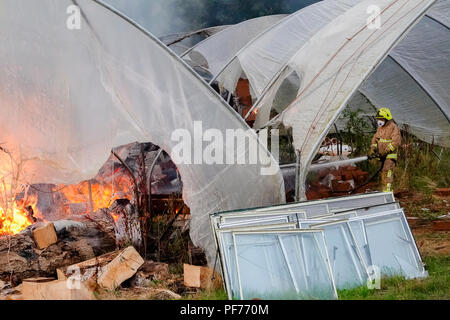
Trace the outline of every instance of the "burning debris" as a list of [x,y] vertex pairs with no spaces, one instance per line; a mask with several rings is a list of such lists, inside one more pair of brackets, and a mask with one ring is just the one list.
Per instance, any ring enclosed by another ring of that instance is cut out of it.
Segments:
[[[82,298],[62,289],[61,281],[65,279],[62,275],[70,268],[91,265],[83,275],[87,277],[93,269],[102,271],[96,276],[104,275],[96,281],[98,286],[113,289],[134,275],[143,263],[144,267],[131,283],[135,285],[149,283],[150,279],[168,278],[156,271],[141,257],[152,256],[160,260],[170,249],[167,243],[187,233],[189,225],[184,222],[189,218],[189,210],[181,198],[182,183],[176,167],[167,154],[151,143],[135,143],[116,148],[94,179],[74,185],[57,185],[45,184],[13,186],[11,182],[0,184],[2,199],[0,207],[0,278],[3,283],[15,286],[24,283],[22,292],[25,298],[37,299],[54,296],[55,291],[61,291],[61,297]],[[140,264],[131,266],[124,257],[130,254],[131,264],[139,260]],[[83,298],[89,297],[90,284],[85,282],[86,292]],[[123,261],[130,272],[125,272]],[[58,274],[58,279],[53,278]]]

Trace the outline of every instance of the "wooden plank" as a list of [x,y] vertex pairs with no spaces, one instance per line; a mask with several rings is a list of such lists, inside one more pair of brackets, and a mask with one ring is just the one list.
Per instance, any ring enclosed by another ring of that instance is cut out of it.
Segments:
[[25,300],[94,300],[95,296],[92,289],[87,286],[86,284],[81,282],[78,287],[75,286],[71,287],[66,280],[57,280],[50,278],[31,278],[29,279],[25,279],[22,284],[22,298]]
[[37,247],[40,249],[44,249],[58,241],[56,232],[53,222],[52,224],[51,222],[44,225],[33,230],[33,237]]
[[59,280],[65,280],[71,277],[79,275],[82,282],[93,280],[101,287],[106,289],[113,290],[126,280],[132,277],[144,263],[144,259],[139,254],[132,246],[130,246],[120,251],[115,251],[86,261],[67,267],[57,269],[57,275]]
[[[195,266],[187,264],[184,264],[184,285],[187,287],[199,288],[204,289],[217,289],[223,286],[222,280],[220,275],[211,268],[207,267],[199,266]],[[213,277],[213,272],[214,274],[214,280]]]

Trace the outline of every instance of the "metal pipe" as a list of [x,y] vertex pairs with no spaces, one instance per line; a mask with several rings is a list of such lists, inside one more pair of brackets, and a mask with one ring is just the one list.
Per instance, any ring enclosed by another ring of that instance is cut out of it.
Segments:
[[[360,157],[349,159],[342,160],[331,162],[316,164],[312,164],[309,168],[310,171],[316,171],[321,169],[335,166],[336,167],[345,165],[349,165],[355,163],[362,162],[368,160],[368,156],[363,156],[361,157]],[[296,163],[281,165],[280,166],[281,169],[288,168],[295,168],[296,171],[297,169],[297,161]],[[296,174],[296,188],[297,186],[297,172]]]
[[296,156],[295,171],[295,199],[294,199],[297,203],[299,200],[299,193],[300,169],[300,151],[296,150],[295,152]]
[[148,188],[148,210],[150,213],[151,215],[152,211],[151,202],[152,199],[151,180],[154,167],[163,150],[164,149],[160,148],[151,165],[149,169]]

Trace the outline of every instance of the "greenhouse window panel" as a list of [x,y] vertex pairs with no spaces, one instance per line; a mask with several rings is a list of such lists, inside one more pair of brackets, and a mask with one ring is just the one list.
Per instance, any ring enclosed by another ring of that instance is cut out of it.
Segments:
[[275,231],[232,232],[233,238],[239,288],[239,298],[243,300],[254,299],[337,299],[337,293],[329,261],[328,254],[322,230],[290,230],[280,231]]
[[[276,211],[249,211],[233,213],[229,213],[222,215],[215,215],[211,216],[212,223],[220,228],[225,227],[229,227],[243,225],[249,225],[270,224],[275,223],[272,221],[280,220],[279,222],[296,222],[308,220],[307,214],[305,209],[298,209],[296,210],[292,208],[284,209],[278,205]],[[323,214],[313,218],[309,217],[309,219],[317,219],[332,220],[349,218],[359,216],[370,215],[393,210],[400,209],[400,205],[396,202],[392,202],[390,203],[380,204],[369,207],[365,206],[360,208],[356,208],[348,210],[329,211],[328,208],[324,209]]]
[[401,208],[399,203],[397,202],[389,202],[391,203],[380,204],[368,207],[354,208],[356,209],[347,210],[343,210],[333,211],[334,215],[343,215],[347,213],[351,212],[356,214],[356,216],[362,216],[375,214],[389,211],[396,210]]
[[425,270],[419,252],[403,211],[400,209],[383,213],[349,219],[349,223],[359,248],[367,265],[377,267],[382,275],[387,276],[392,276],[401,275],[407,278],[419,278],[429,276]]
[[325,240],[329,254],[330,262],[337,289],[348,289],[361,286],[367,283],[368,275],[367,267],[365,264],[347,220],[327,222],[310,226],[311,229],[322,229],[324,232]]
[[287,214],[262,215],[255,215],[242,215],[230,217],[225,217],[221,220],[224,222],[219,223],[220,227],[225,227],[238,226],[241,224],[246,224],[251,223],[255,225],[262,224],[266,224],[268,223],[273,224],[272,220],[273,221],[280,221],[274,223],[285,223],[295,221],[297,220],[295,214],[291,215]]
[[219,251],[221,259],[224,278],[229,297],[229,300],[239,296],[239,286],[237,276],[235,253],[232,233],[238,231],[251,231],[274,230],[272,229],[281,230],[296,229],[296,223],[285,223],[283,224],[277,224],[249,227],[231,228],[218,230],[216,234],[219,241]]
[[240,215],[243,216],[250,213],[263,213],[278,212],[282,211],[288,213],[298,213],[305,214],[307,218],[314,218],[330,214],[336,212],[351,210],[359,208],[368,208],[379,205],[382,205],[395,202],[394,196],[392,192],[373,192],[375,193],[361,194],[352,196],[340,197],[319,200],[307,201],[263,207],[226,211],[213,214],[212,217],[223,217]]

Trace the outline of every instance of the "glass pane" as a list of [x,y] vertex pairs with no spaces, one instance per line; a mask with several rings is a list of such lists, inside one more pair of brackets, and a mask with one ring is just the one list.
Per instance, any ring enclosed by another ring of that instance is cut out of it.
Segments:
[[409,226],[405,225],[403,213],[398,213],[382,217],[378,217],[365,220],[365,225],[372,263],[380,268],[381,273],[388,276],[395,275],[402,275],[408,278],[423,277],[425,272],[419,257],[415,249],[415,245],[408,232]]
[[289,222],[289,218],[286,216],[282,216],[278,217],[270,217],[255,219],[244,220],[236,222],[230,223],[225,223],[219,224],[219,228],[239,227],[248,226],[258,226],[265,225],[278,224],[285,223]]
[[408,278],[425,277],[427,274],[423,267],[421,259],[402,211],[397,212],[373,217],[369,216],[360,218],[350,222],[350,226],[355,236],[356,241],[365,261],[368,266],[374,265],[380,269],[381,274],[387,276],[402,275]]
[[[221,248],[224,270],[224,275],[230,295],[234,299],[239,299],[239,287],[237,275],[236,263],[233,238],[232,236],[232,232],[244,228],[237,228],[227,231],[220,231],[219,236],[219,241]],[[260,226],[255,228],[267,230],[274,229],[280,230],[289,229],[293,229],[295,226],[289,224],[283,225],[274,225]]]
[[234,233],[236,245],[240,283],[242,290],[242,299],[336,299],[333,283],[329,271],[323,238],[317,240],[317,236],[322,233],[298,233]]
[[357,251],[356,243],[351,233],[347,222],[341,222],[343,223],[328,225],[318,226],[318,228],[323,229],[327,246],[331,267],[333,271],[334,280],[336,284],[337,289],[346,289],[360,286],[366,283],[368,277],[362,258]]

